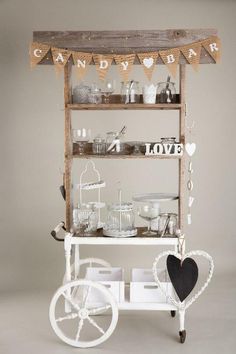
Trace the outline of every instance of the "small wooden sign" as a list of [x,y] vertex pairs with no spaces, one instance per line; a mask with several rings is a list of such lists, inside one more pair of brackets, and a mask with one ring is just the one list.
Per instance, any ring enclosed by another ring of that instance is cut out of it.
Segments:
[[183,144],[179,143],[145,143],[146,151],[145,149],[145,154],[146,156],[157,155],[165,155],[182,156],[183,154]]

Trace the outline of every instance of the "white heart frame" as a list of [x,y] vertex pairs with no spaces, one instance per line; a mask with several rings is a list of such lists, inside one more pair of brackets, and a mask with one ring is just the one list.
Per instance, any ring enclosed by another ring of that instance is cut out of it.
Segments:
[[[213,274],[214,268],[214,264],[213,259],[207,252],[199,250],[195,250],[187,253],[182,256],[181,255],[181,254],[174,251],[165,251],[158,255],[153,264],[153,273],[155,281],[160,289],[167,299],[168,302],[170,302],[180,310],[185,310],[194,303],[197,299],[204,291],[209,284],[211,280]],[[157,265],[160,260],[164,257],[170,256],[168,255],[172,255],[178,258],[183,260],[189,257],[194,256],[201,256],[207,259],[209,263],[209,271],[208,276],[205,282],[199,291],[194,295],[186,302],[177,301],[171,296],[167,294],[165,289],[163,287],[158,277],[157,270]]]

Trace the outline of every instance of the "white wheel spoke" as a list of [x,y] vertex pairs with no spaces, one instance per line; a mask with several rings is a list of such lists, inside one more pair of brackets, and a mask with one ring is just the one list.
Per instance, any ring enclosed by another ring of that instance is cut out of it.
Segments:
[[87,288],[87,292],[86,290],[83,297],[82,308],[85,308],[86,307],[88,298],[91,290],[91,286],[88,286]]
[[57,322],[61,322],[65,320],[73,319],[79,316],[78,315],[77,313],[72,313],[67,315],[66,316],[57,318],[56,321]]
[[80,333],[82,329],[84,322],[83,318],[82,320],[81,318],[78,325],[78,328],[76,336],[76,341],[78,341],[80,337]]
[[94,315],[102,313],[106,311],[111,308],[111,306],[109,303],[108,305],[96,308],[90,309],[89,311],[89,315]]
[[88,320],[91,324],[92,325],[99,330],[99,333],[100,331],[103,335],[105,332],[94,320],[95,319],[93,319],[88,316],[87,318]]
[[63,292],[62,291],[62,295],[76,310],[80,310],[80,307],[72,301],[72,299],[67,295]]

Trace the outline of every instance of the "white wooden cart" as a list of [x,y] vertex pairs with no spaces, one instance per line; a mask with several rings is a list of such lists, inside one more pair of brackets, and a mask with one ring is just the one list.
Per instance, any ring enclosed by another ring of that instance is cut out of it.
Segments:
[[[124,246],[171,246],[176,252],[178,247],[178,238],[143,237],[140,228],[136,237],[126,238],[108,238],[99,233],[93,237],[79,237],[71,234],[73,204],[71,175],[72,163],[74,158],[145,158],[153,159],[168,158],[179,158],[179,171],[178,212],[179,228],[183,230],[184,219],[183,202],[185,183],[184,176],[185,156],[174,156],[114,155],[96,156],[86,155],[82,156],[77,153],[72,141],[72,135],[71,110],[77,111],[90,110],[121,110],[125,109],[138,110],[174,110],[178,112],[179,118],[179,142],[185,145],[185,69],[187,62],[182,54],[179,63],[179,92],[176,103],[164,104],[145,104],[141,103],[129,105],[120,103],[120,95],[112,95],[111,104],[73,104],[71,91],[71,71],[73,63],[69,60],[64,69],[65,127],[65,163],[64,182],[66,206],[66,223],[60,223],[52,232],[52,236],[57,240],[62,240],[56,235],[62,227],[66,231],[64,241],[66,265],[66,270],[62,286],[58,289],[53,297],[50,307],[50,319],[52,327],[59,338],[70,345],[77,347],[90,347],[98,345],[110,337],[116,326],[118,318],[118,310],[157,310],[170,311],[172,316],[175,317],[176,307],[167,302],[143,302],[135,303],[126,298],[122,301],[116,301],[109,290],[99,282],[80,278],[80,269],[82,265],[89,266],[93,264],[106,267],[111,267],[107,262],[97,259],[90,258],[85,260],[80,260],[80,246],[85,245],[97,246],[101,245]],[[34,32],[33,41],[56,47],[83,52],[110,54],[142,53],[181,46],[205,39],[216,34],[216,30],[184,30],[127,31],[47,32]],[[184,323],[185,311],[179,311],[180,323],[180,341],[184,343],[186,334]],[[214,63],[214,59],[202,48],[200,63]],[[49,53],[39,64],[52,64],[52,58]],[[91,293],[96,293],[99,300],[95,302],[91,300]],[[82,339],[82,336],[88,330],[88,336]],[[70,261],[73,253],[75,262]],[[158,64],[164,64],[159,57]],[[135,64],[141,64],[136,60]],[[92,334],[91,330],[96,330]]]

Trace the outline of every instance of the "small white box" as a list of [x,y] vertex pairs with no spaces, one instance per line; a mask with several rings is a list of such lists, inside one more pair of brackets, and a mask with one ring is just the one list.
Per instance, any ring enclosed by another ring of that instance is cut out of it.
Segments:
[[[157,303],[166,303],[167,301],[166,297],[158,286],[154,280],[152,269],[132,269],[132,280],[130,284],[130,302]],[[168,295],[173,295],[173,287],[169,280],[166,270],[162,269],[157,269],[158,275],[163,287]]]
[[[124,270],[121,268],[87,267],[85,279],[90,280],[101,283],[103,285],[112,293],[117,302],[124,302],[124,290],[125,286],[124,277]],[[88,302],[97,303],[103,303],[104,299],[103,295],[96,289],[92,289],[88,298]]]

